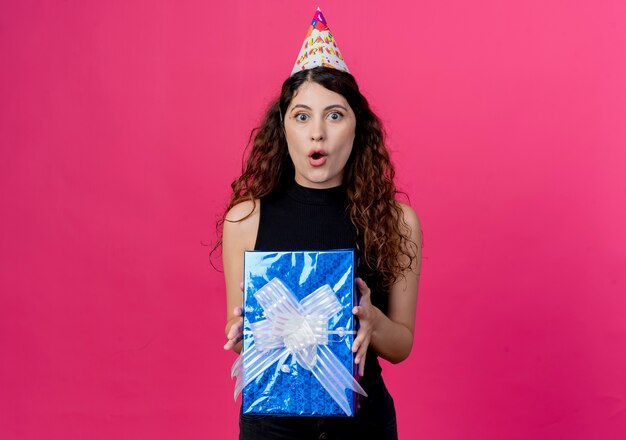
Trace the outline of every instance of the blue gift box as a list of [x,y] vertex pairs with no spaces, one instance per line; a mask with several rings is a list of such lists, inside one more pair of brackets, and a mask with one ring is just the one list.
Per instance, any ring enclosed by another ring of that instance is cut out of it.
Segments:
[[244,254],[244,315],[242,412],[249,414],[315,416],[354,415],[356,392],[365,394],[355,380],[356,370],[351,349],[356,332],[352,309],[356,303],[354,279],[354,250],[279,252],[249,251]]

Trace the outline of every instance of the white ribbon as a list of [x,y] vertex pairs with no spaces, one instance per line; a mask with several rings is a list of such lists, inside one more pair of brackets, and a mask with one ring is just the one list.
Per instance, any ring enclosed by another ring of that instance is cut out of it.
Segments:
[[235,399],[243,388],[259,376],[277,361],[279,369],[291,354],[298,364],[311,372],[347,415],[351,415],[349,402],[345,394],[345,388],[366,396],[368,396],[352,375],[328,347],[328,334],[337,334],[341,336],[348,333],[341,328],[330,331],[328,321],[341,310],[341,305],[329,284],[322,286],[299,302],[294,295],[277,277],[253,294],[265,313],[266,319],[251,324],[253,341],[236,360],[231,370],[231,378],[236,376]]

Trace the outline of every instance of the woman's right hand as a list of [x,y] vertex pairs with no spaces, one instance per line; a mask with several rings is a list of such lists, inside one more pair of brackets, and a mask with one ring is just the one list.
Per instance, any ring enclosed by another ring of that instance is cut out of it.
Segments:
[[242,317],[243,313],[243,309],[240,307],[236,307],[233,311],[235,315],[239,317],[231,326],[227,335],[228,342],[224,346],[224,350],[230,350],[234,349],[238,342],[242,340],[243,334],[242,330],[243,324],[243,319]]
[[[243,307],[235,307],[232,313],[236,316],[231,320],[235,322],[233,322],[227,334],[228,341],[224,346],[224,350],[234,350],[239,342],[243,337]],[[240,285],[241,290],[243,293],[243,281]]]

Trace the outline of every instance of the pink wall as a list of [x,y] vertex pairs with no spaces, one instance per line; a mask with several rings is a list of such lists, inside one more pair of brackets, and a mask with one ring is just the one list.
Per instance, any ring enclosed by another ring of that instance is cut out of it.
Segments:
[[385,367],[385,375],[396,401],[402,439],[614,439],[626,436],[625,202],[626,186],[626,10],[622,1],[431,1],[390,3],[367,1],[186,2],[137,0],[108,2],[35,1],[3,2],[0,18],[0,336],[0,437],[4,439],[230,439],[236,437],[238,404],[233,402],[229,368],[234,356],[223,352],[224,297],[222,276],[210,268],[206,244],[214,240],[214,222],[222,210],[249,133],[292,66],[313,10],[319,2],[354,74],[387,127],[401,186],[407,191],[421,219],[426,239],[414,351],[404,364]]

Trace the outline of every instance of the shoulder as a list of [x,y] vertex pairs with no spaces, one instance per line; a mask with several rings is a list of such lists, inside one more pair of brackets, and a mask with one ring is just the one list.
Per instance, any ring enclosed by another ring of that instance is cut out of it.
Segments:
[[226,213],[225,218],[225,222],[232,223],[239,223],[244,222],[251,217],[258,216],[259,213],[260,201],[258,198],[253,200],[247,200],[239,203],[234,206]]
[[237,244],[237,247],[252,248],[256,239],[258,229],[260,214],[260,199],[242,201],[231,208],[226,214],[224,218],[223,229],[223,243],[226,247],[231,243]]
[[415,255],[420,256],[423,245],[423,238],[421,224],[419,219],[414,209],[410,206],[400,202],[397,203],[402,212],[403,217],[400,222],[400,227],[413,244],[408,247],[412,248]]
[[406,204],[400,202],[396,202],[402,212],[403,216],[403,221],[412,231],[416,230],[421,234],[421,227],[419,219],[414,209],[410,206]]

